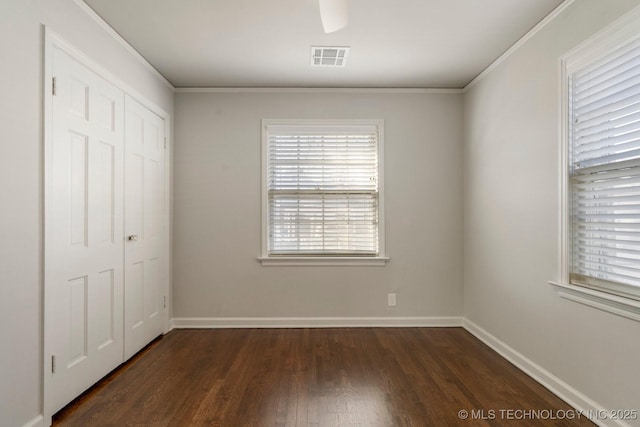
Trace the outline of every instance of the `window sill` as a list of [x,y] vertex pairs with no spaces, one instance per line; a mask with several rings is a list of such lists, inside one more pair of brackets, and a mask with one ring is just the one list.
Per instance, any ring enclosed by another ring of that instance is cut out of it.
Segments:
[[558,295],[563,298],[604,311],[633,320],[640,322],[640,301],[611,294],[579,286],[559,282],[549,281],[548,283],[556,288]]
[[258,260],[264,266],[385,266],[391,259],[387,257],[315,257],[276,256],[272,257],[259,257]]

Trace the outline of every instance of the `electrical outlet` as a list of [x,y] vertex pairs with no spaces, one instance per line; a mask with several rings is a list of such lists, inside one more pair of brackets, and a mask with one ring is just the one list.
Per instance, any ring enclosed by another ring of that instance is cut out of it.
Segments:
[[387,302],[389,307],[394,307],[398,304],[397,303],[396,293],[388,293],[388,300]]

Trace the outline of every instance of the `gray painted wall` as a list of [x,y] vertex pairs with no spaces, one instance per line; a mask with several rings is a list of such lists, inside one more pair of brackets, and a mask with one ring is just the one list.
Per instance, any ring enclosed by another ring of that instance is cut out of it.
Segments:
[[[271,317],[458,316],[462,314],[461,236],[462,212],[461,178],[462,94],[264,93],[177,93],[176,98],[175,196],[174,239],[174,317]],[[261,233],[261,122],[263,118],[277,119],[288,118],[381,118],[385,120],[385,184],[387,252],[392,259],[386,267],[263,267],[258,261]],[[387,292],[398,292],[398,306],[387,308]]]
[[640,352],[640,323],[559,298],[547,281],[559,279],[559,157],[559,57],[640,2],[628,1],[578,0],[532,38],[464,95],[464,289],[466,317],[590,398],[610,409],[639,409],[640,377],[637,369]]
[[43,25],[47,26],[169,113],[173,112],[173,93],[158,79],[91,19],[71,0],[1,0],[0,5],[0,51],[4,53],[0,74],[3,90],[0,99],[0,115],[2,122],[0,153],[0,194],[2,206],[0,210],[0,310],[2,317],[0,324],[0,340],[3,350],[0,355],[0,426],[22,426],[41,413],[42,371],[42,333],[43,163],[43,118],[42,113]]

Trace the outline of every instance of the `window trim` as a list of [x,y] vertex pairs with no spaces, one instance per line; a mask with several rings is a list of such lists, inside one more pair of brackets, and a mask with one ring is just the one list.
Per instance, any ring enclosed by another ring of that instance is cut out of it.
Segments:
[[559,279],[547,282],[556,289],[559,297],[634,320],[640,321],[640,298],[590,284],[571,283],[570,277],[571,213],[571,186],[569,174],[569,151],[571,147],[570,128],[568,118],[570,109],[569,100],[569,75],[620,46],[636,40],[640,37],[637,30],[640,26],[640,7],[636,7],[561,57],[559,63],[560,67],[559,80],[560,95],[559,146],[559,202],[560,210],[559,233]]
[[[385,237],[384,169],[384,119],[262,119],[261,126],[261,254],[257,259],[265,266],[312,266],[316,265],[339,266],[383,266],[391,259],[386,256]],[[267,154],[267,147],[268,127],[273,126],[358,126],[361,125],[376,126],[378,131],[378,217],[378,256],[335,255],[327,256],[287,255],[270,255],[268,251],[269,227],[268,221]]]

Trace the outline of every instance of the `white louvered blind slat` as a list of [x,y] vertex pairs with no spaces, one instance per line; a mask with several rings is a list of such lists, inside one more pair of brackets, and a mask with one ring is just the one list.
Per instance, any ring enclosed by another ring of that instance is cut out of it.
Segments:
[[274,126],[267,129],[267,171],[268,247],[269,255],[344,255],[373,256],[378,255],[378,137],[376,125],[352,127],[316,127]]
[[570,96],[569,101],[571,221],[571,255],[570,278],[573,283],[588,285],[624,295],[640,296],[640,40],[619,48],[589,65],[569,75]]

